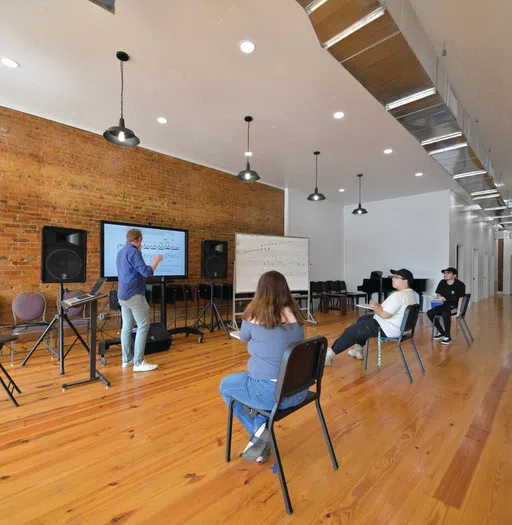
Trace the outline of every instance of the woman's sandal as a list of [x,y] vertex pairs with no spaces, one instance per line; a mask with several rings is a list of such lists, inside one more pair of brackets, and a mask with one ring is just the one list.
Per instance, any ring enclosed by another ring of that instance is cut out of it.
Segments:
[[253,445],[243,452],[242,457],[245,460],[256,460],[265,453],[265,450],[268,444],[269,446],[270,437],[268,429],[265,428],[263,432],[260,437],[252,436],[250,440],[253,444]]

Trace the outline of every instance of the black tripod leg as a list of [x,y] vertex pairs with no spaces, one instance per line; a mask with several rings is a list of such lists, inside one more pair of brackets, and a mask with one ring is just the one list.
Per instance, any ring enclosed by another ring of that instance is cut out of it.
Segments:
[[207,304],[199,315],[198,317],[192,326],[192,329],[196,330],[200,322],[202,317],[205,313],[209,306],[209,304]]
[[32,355],[39,345],[50,331],[55,323],[58,317],[54,317],[54,318],[40,337],[29,352],[23,361],[22,360],[21,366],[23,367]]
[[212,303],[212,309],[215,313],[215,314],[217,321],[217,326],[219,326],[219,322],[229,340],[231,337],[221,317],[218,309],[216,305],[216,303]]

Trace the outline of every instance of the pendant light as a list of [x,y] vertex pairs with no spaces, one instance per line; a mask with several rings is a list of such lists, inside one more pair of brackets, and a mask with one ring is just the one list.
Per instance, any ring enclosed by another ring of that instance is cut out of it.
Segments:
[[369,213],[368,212],[365,208],[362,207],[361,202],[361,180],[363,176],[363,174],[358,174],[357,176],[359,180],[359,204],[357,208],[353,210],[352,214],[360,215],[365,214]]
[[260,177],[257,172],[251,169],[250,165],[249,158],[252,154],[250,150],[250,124],[254,119],[250,116],[246,116],[244,119],[247,124],[247,147],[246,156],[247,160],[245,169],[239,172],[237,176],[238,179],[244,182],[255,182],[260,179]]
[[317,185],[318,175],[318,155],[320,155],[319,151],[314,151],[316,167],[315,174],[315,191],[307,197],[307,200],[312,201],[318,201],[325,200],[325,196],[321,193],[319,193]]
[[120,60],[121,82],[121,113],[119,123],[119,125],[111,127],[104,132],[103,136],[110,143],[124,147],[132,147],[136,146],[140,143],[139,139],[131,129],[125,127],[125,123],[123,115],[124,89],[124,62],[129,60],[128,54],[122,51],[118,51],[115,56]]

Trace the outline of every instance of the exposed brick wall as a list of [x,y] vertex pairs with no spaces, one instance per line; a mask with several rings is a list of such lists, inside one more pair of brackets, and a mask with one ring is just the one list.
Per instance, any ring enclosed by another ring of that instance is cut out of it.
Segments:
[[49,313],[53,314],[58,284],[40,284],[40,249],[41,225],[54,225],[80,228],[88,230],[87,283],[72,287],[87,290],[99,276],[100,220],[126,222],[183,228],[189,230],[189,283],[200,280],[200,245],[203,238],[229,241],[230,280],[232,276],[234,252],[234,236],[235,232],[283,235],[284,221],[284,191],[260,184],[244,184],[231,175],[140,148],[127,149],[111,145],[100,136],[26,114],[0,107],[0,323],[12,323],[11,301],[20,291],[39,291],[46,297]]

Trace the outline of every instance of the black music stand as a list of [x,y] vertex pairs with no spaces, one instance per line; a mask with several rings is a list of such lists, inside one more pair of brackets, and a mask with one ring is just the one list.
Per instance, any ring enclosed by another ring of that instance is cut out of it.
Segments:
[[[183,296],[183,300],[185,303],[185,325],[187,325],[188,319],[188,298],[189,292],[186,288],[187,285],[181,285],[171,284],[173,296],[169,299],[174,303],[174,323],[175,327],[167,330],[171,336],[177,334],[185,334],[187,337],[191,334],[199,335],[198,342],[202,344],[204,333],[197,329],[195,324],[191,327],[187,326],[181,327],[177,327],[176,323],[177,309],[176,301],[179,299],[177,291],[181,289]],[[166,304],[167,300],[166,295],[166,286],[164,278],[162,278],[161,309],[161,321],[167,329],[167,319]]]
[[[50,332],[54,325],[58,323],[59,356],[60,366],[60,375],[64,374],[64,320],[73,331],[84,347],[89,351],[89,348],[68,317],[63,304],[64,298],[64,285],[62,281],[58,284],[60,284],[58,312],[29,352],[21,364],[23,368],[34,352]],[[74,303],[73,306],[83,304],[88,301]],[[96,328],[96,322],[94,319],[94,324]],[[91,317],[91,324],[92,322],[92,315]]]
[[[216,327],[220,330],[221,326],[229,340],[231,337],[223,321],[222,316],[219,311],[215,302],[214,289],[214,284],[213,279],[210,282],[210,300],[199,315],[192,327],[193,329],[197,329],[198,326],[207,328],[212,334]],[[206,313],[209,308],[211,317],[210,323],[208,324],[201,320]]]
[[[71,306],[79,306],[85,304],[90,303],[90,317],[91,321],[90,328],[90,345],[88,346],[83,340],[67,317],[66,318],[68,323],[89,353],[89,378],[68,383],[63,384],[62,387],[63,391],[72,386],[90,383],[100,380],[105,383],[107,389],[110,385],[110,382],[99,372],[96,369],[96,341],[97,319],[97,301],[108,296],[106,295],[100,295],[92,298],[88,298],[81,301],[74,302]],[[66,304],[65,300],[60,302],[63,309]]]

